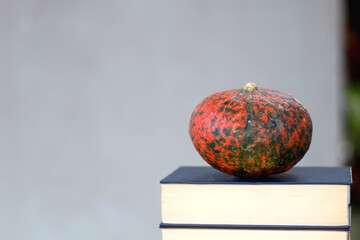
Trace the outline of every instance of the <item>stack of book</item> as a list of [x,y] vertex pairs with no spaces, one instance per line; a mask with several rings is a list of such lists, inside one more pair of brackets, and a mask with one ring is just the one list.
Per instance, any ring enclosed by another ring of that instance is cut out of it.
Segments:
[[160,224],[163,240],[257,240],[261,239],[274,240],[346,240],[350,239],[350,203],[351,169],[347,167],[296,167],[285,173],[258,180],[249,180],[237,178],[220,172],[210,167],[180,167],[161,181],[162,195],[162,223]]

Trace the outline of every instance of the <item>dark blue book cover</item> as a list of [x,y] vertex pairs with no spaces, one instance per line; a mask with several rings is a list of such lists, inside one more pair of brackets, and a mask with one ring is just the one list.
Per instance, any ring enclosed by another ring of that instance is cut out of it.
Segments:
[[159,182],[163,184],[175,183],[198,184],[327,184],[350,185],[352,184],[351,167],[295,167],[284,173],[278,174],[262,179],[242,179],[221,172],[209,166],[210,167],[180,167],[172,173]]
[[323,230],[342,231],[346,231],[350,230],[351,226],[350,225],[334,226],[320,226],[298,225],[240,225],[218,224],[180,224],[164,223],[160,223],[159,227],[162,228],[184,228],[207,229],[243,229],[274,230]]

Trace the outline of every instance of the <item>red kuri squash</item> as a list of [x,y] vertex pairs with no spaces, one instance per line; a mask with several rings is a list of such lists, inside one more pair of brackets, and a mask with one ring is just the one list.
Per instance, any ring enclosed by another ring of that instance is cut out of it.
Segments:
[[215,168],[225,173],[244,178],[259,178],[287,171],[303,158],[310,146],[312,134],[312,123],[310,115],[302,104],[290,95],[274,90],[257,87],[254,83],[247,83],[243,89],[239,89],[220,92],[211,95],[204,99],[193,111],[190,122],[189,131],[192,141],[196,149],[206,162]]

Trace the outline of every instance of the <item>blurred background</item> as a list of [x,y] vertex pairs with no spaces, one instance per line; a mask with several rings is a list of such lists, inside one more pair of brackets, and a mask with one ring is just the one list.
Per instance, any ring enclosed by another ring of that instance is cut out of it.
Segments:
[[347,0],[345,9],[346,17],[346,23],[344,31],[345,48],[345,75],[346,81],[345,88],[343,92],[345,101],[344,107],[345,131],[345,139],[348,150],[347,152],[346,165],[351,165],[352,167],[353,176],[352,195],[351,194],[352,202],[352,239],[360,239],[360,15],[360,2],[353,0]]
[[354,166],[353,207],[353,239],[360,239],[356,226],[360,226],[360,212],[356,204],[360,202],[359,170],[360,166],[360,85],[359,3],[355,1],[326,0],[306,1],[273,0],[269,1],[190,1],[184,0],[144,1],[88,1],[0,0],[0,239],[88,239],[161,239],[160,224],[160,180],[176,168],[183,165],[206,165],[193,147],[188,134],[188,123],[192,111],[203,98],[215,92],[243,87],[248,82],[255,82],[258,86],[275,89],[291,94],[301,101],[311,114],[314,127],[312,146],[298,166],[335,166],[350,165]]

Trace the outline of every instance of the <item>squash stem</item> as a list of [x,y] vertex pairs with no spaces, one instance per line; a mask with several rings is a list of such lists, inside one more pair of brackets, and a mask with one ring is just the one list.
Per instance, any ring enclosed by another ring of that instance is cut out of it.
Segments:
[[245,90],[251,93],[252,92],[256,90],[258,90],[258,88],[255,83],[248,83],[244,86],[244,90]]

